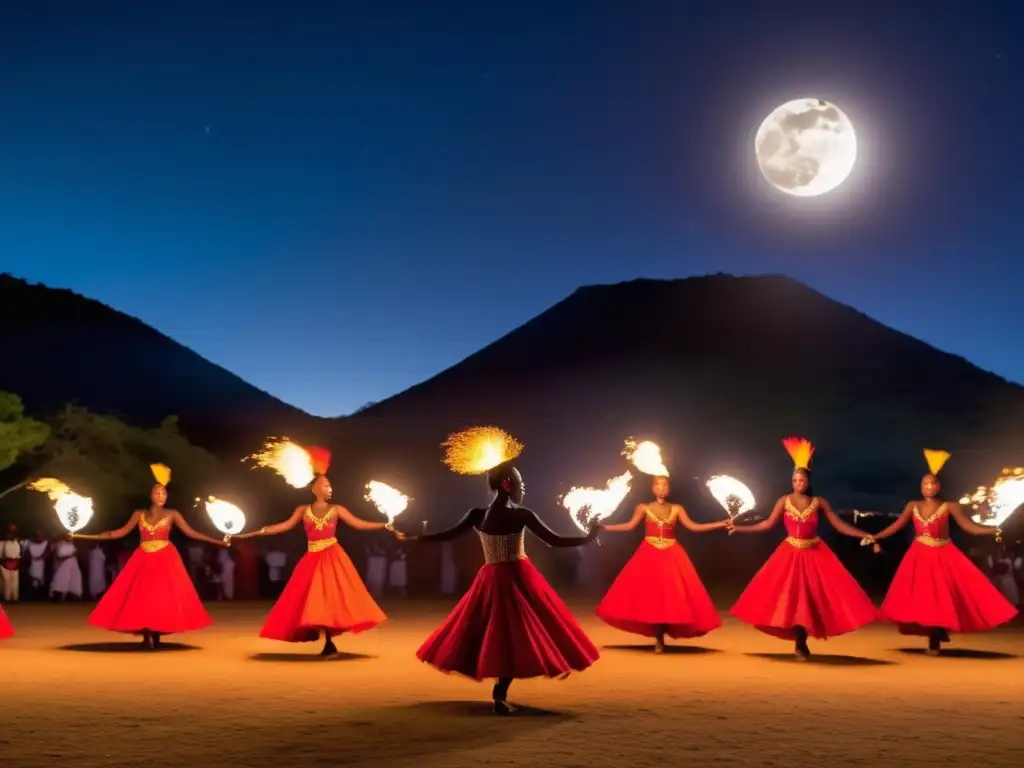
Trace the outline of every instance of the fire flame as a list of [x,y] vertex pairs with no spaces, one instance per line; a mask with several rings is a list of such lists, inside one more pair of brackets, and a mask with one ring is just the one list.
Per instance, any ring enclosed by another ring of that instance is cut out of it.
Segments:
[[[205,508],[215,528],[226,536],[235,536],[241,533],[244,528],[246,521],[245,515],[241,509],[232,503],[210,496],[205,503]],[[200,499],[196,499],[197,504]]]
[[60,523],[68,532],[73,533],[80,531],[89,523],[93,515],[93,502],[91,498],[81,496],[75,493],[63,482],[55,478],[42,478],[29,484],[28,489],[46,494],[54,503],[54,507]]
[[594,518],[602,521],[613,515],[629,492],[633,474],[628,471],[623,474],[608,480],[605,488],[574,487],[562,497],[561,504],[568,511],[573,522],[585,534],[589,529],[589,521]]
[[960,500],[960,504],[971,507],[977,513],[971,516],[975,522],[996,527],[1002,526],[1024,502],[1024,467],[1004,468],[1001,474],[990,487],[980,486],[973,493],[964,495]]
[[524,445],[501,429],[493,426],[471,428],[450,435],[442,445],[445,450],[444,463],[453,471],[459,474],[483,474],[503,463],[517,458],[523,451]]
[[272,438],[267,440],[261,450],[244,459],[254,461],[255,468],[262,467],[271,469],[281,476],[289,485],[295,488],[304,488],[312,482],[315,476],[310,455],[303,447],[285,438],[281,439]]
[[734,518],[754,509],[756,502],[754,495],[746,485],[736,478],[726,475],[716,475],[706,480],[706,486],[711,494],[725,510],[730,517]]
[[406,510],[410,500],[408,496],[387,484],[377,481],[371,481],[366,485],[367,493],[364,499],[373,503],[380,513],[386,517],[389,523],[393,523],[396,517]]
[[642,473],[657,477],[668,477],[669,473],[662,460],[660,447],[652,441],[643,441],[638,444],[630,437],[625,442],[625,446],[622,454]]

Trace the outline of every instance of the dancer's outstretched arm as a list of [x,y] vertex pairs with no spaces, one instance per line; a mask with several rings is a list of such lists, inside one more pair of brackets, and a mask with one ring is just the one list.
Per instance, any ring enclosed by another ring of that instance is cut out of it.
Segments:
[[366,521],[356,516],[346,508],[340,505],[332,505],[339,518],[347,525],[353,529],[365,531],[372,531],[381,530],[387,527],[387,522],[374,522]]
[[126,536],[137,526],[142,515],[142,511],[136,510],[125,524],[120,528],[96,534],[89,534],[71,533],[71,539],[94,540],[113,540],[120,539]]
[[673,511],[679,523],[688,530],[694,532],[706,532],[724,529],[731,529],[735,527],[731,519],[710,523],[696,523],[691,519],[683,506],[678,504],[673,506]]
[[536,536],[551,547],[574,547],[588,543],[597,537],[601,530],[601,526],[593,524],[585,536],[573,537],[566,537],[560,536],[543,523],[533,511],[522,507],[518,511],[525,516],[525,526]]
[[636,506],[633,514],[629,520],[623,523],[609,525],[602,527],[605,532],[619,532],[632,530],[639,526],[646,514],[646,504],[640,504]]
[[838,516],[832,509],[826,499],[818,497],[819,504],[829,522],[836,531],[847,536],[856,538],[873,540],[872,535],[847,523]]
[[981,525],[974,522],[969,517],[964,511],[960,504],[951,502],[946,502],[950,512],[960,527],[966,532],[972,535],[980,535],[997,536],[1001,535],[1001,531],[998,527]]
[[888,538],[896,533],[906,526],[911,519],[913,512],[913,504],[908,502],[901,514],[895,521],[880,532],[871,536],[876,541]]
[[783,496],[778,499],[772,512],[767,519],[752,525],[735,525],[734,530],[738,533],[760,533],[771,529],[779,522],[784,510],[784,505],[787,497]]
[[196,531],[191,526],[177,510],[169,510],[169,514],[172,524],[176,526],[187,536],[192,539],[212,544],[218,546],[229,546],[228,540],[222,539],[216,539]]
[[416,540],[434,542],[441,542],[451,540],[456,538],[480,523],[482,521],[485,510],[481,508],[475,508],[467,512],[459,522],[454,526],[446,530],[435,533],[403,537],[407,540]]
[[295,527],[300,521],[308,508],[308,505],[301,505],[295,509],[289,518],[279,523],[264,527],[256,531],[237,535],[232,537],[236,539],[246,539],[259,536],[274,535],[288,531]]

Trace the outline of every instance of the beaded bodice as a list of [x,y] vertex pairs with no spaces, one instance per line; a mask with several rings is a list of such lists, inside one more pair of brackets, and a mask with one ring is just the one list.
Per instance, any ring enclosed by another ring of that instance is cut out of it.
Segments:
[[949,511],[947,503],[942,503],[928,515],[915,503],[912,507],[912,515],[916,538],[923,543],[940,545],[949,542]]
[[171,528],[171,515],[164,516],[159,522],[152,524],[148,522],[143,514],[139,519],[140,548],[143,552],[150,553],[157,552],[168,546]]
[[525,529],[509,534],[489,534],[477,529],[477,533],[481,543],[486,564],[495,564],[513,562],[526,558],[525,547]]
[[309,506],[303,516],[303,525],[305,533],[309,542],[335,538],[338,519],[336,508],[332,506],[319,518]]
[[791,498],[787,496],[784,503],[784,521],[787,537],[794,539],[813,539],[817,537],[819,500],[815,497],[811,499],[807,507],[801,511],[792,503]]
[[674,521],[672,517],[672,507],[668,504],[660,508],[668,510],[664,517],[654,511],[651,506],[645,506],[645,541],[656,548],[661,549],[666,549],[676,544]]

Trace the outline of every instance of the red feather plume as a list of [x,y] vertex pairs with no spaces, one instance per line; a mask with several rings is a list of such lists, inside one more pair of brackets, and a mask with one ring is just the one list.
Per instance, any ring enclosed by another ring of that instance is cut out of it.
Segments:
[[330,465],[331,457],[331,453],[327,449],[317,446],[309,446],[305,449],[309,455],[312,468],[315,474],[320,475],[326,474]]

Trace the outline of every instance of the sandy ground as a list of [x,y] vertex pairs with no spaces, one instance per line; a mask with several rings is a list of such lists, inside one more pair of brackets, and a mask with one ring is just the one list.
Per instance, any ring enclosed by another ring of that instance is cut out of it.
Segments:
[[317,659],[318,646],[281,644],[256,637],[267,604],[213,605],[215,628],[171,639],[181,642],[155,654],[136,650],[135,641],[91,629],[85,621],[89,606],[7,606],[18,636],[0,644],[0,764],[7,766],[223,766],[433,766],[643,767],[656,765],[839,766],[1024,765],[1024,630],[1016,628],[956,640],[946,657],[925,657],[918,643],[881,626],[815,645],[815,664],[791,662],[788,645],[733,622],[698,642],[680,643],[663,657],[592,618],[592,605],[573,606],[604,655],[593,669],[564,681],[526,681],[513,685],[511,700],[528,706],[510,719],[489,715],[489,686],[438,673],[414,659],[415,648],[444,614],[444,604],[385,603],[391,619],[379,629],[343,640],[344,657],[333,662]]

